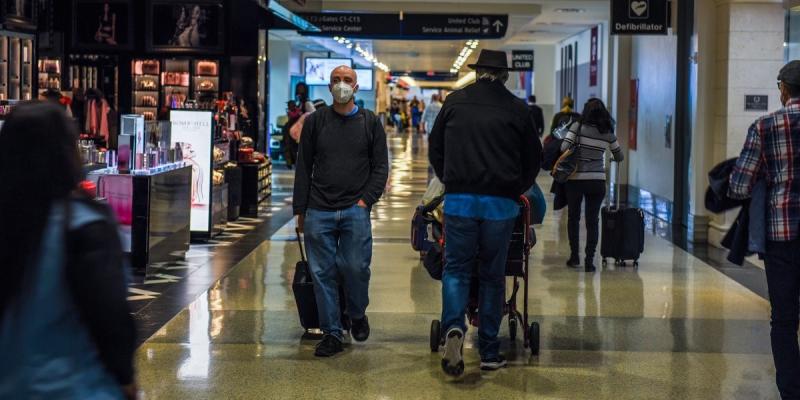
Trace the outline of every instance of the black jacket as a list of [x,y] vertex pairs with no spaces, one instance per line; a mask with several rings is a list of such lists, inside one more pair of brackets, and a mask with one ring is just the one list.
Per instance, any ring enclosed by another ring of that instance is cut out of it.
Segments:
[[360,109],[354,116],[342,116],[331,107],[326,107],[316,111],[307,117],[302,130],[294,187],[293,206],[295,215],[304,214],[308,208],[327,211],[335,211],[354,206],[359,200],[363,200],[370,208],[381,198],[388,176],[388,155],[386,135],[382,125],[375,115],[370,110]]
[[535,104],[531,104],[529,107],[531,111],[532,117],[534,121],[536,130],[540,138],[543,134],[544,130],[544,125],[543,110],[539,106]]
[[729,250],[727,260],[737,265],[742,265],[746,257],[754,253],[764,254],[765,250],[766,236],[766,199],[767,193],[765,181],[761,180],[755,184],[751,199],[743,200],[732,199],[728,195],[730,176],[735,166],[737,159],[733,158],[720,163],[709,172],[709,185],[705,197],[705,205],[708,210],[715,213],[721,213],[741,206],[741,208],[736,220],[722,240],[721,245]]
[[541,147],[531,112],[527,104],[513,95],[499,82],[479,81],[448,96],[430,134],[429,141],[429,158],[437,176],[444,183],[446,193],[465,193],[498,196],[516,200],[533,184],[540,165]]

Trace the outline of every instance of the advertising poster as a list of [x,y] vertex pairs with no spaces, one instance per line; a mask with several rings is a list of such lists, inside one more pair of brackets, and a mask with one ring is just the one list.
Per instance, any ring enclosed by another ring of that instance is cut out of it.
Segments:
[[599,41],[599,31],[597,25],[591,29],[591,37],[590,60],[590,67],[589,71],[590,79],[589,86],[594,87],[598,85],[598,75],[599,65],[598,61]]
[[309,85],[329,85],[330,77],[332,71],[339,66],[344,65],[352,67],[352,59],[336,58],[305,58],[305,82]]
[[223,46],[221,35],[223,31],[223,21],[224,17],[222,4],[213,2],[153,1],[152,10],[152,30],[150,39],[152,47],[160,49],[193,50],[219,50]]
[[191,191],[191,232],[210,232],[210,208],[211,172],[213,128],[212,124],[213,114],[209,111],[190,111],[172,110],[170,114],[171,130],[171,146],[180,142],[185,163],[192,168]]
[[637,144],[638,136],[637,138],[638,118],[638,94],[639,92],[638,88],[639,84],[638,79],[632,79],[630,82],[630,96],[629,119],[629,141],[628,146],[630,150],[637,150]]
[[357,76],[358,83],[360,91],[372,91],[373,87],[374,77],[372,69],[355,69]]
[[75,46],[86,48],[107,49],[122,49],[131,47],[131,9],[128,1],[114,0],[105,1],[91,0],[75,0],[75,12],[76,18],[74,24],[73,41]]

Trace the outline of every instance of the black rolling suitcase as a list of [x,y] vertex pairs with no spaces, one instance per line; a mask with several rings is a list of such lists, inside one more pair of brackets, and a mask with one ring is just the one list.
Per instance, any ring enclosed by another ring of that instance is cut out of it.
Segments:
[[[615,259],[615,265],[625,265],[625,261],[633,261],[633,266],[638,267],[638,260],[644,249],[644,215],[642,210],[638,208],[620,207],[620,194],[618,189],[615,193],[616,201],[616,206],[608,205],[601,210],[601,247],[600,251],[603,265],[607,265],[607,258]],[[619,164],[616,169],[619,171]]]
[[[311,329],[319,329],[320,327],[317,303],[315,296],[313,279],[303,246],[299,230],[296,230],[298,244],[300,248],[301,261],[297,262],[292,284],[292,288],[298,310],[301,326],[307,331]],[[342,323],[343,329],[348,330],[350,327],[350,322],[345,313],[346,308],[345,303],[345,299],[342,285],[340,283],[339,288],[340,306],[342,314]]]

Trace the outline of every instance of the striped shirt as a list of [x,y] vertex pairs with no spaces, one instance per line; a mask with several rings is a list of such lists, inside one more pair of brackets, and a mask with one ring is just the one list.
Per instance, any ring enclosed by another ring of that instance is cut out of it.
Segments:
[[578,170],[569,180],[606,180],[605,159],[605,151],[610,150],[615,161],[620,162],[625,158],[616,136],[612,132],[602,133],[594,126],[577,123],[573,123],[567,135],[563,140],[561,148],[562,152],[568,149],[576,141],[576,131],[580,127],[580,136],[577,140],[580,145],[578,153]]
[[744,199],[749,198],[756,182],[760,179],[765,179],[768,187],[767,236],[770,241],[790,241],[800,237],[800,159],[798,155],[800,139],[800,99],[791,99],[782,109],[758,119],[750,127],[742,150],[730,179],[729,196],[735,199]]

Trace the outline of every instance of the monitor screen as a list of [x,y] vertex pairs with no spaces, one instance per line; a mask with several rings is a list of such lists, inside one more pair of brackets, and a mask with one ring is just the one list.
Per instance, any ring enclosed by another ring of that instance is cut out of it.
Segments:
[[360,91],[373,91],[374,80],[373,69],[362,69],[358,68],[354,70],[357,74],[357,78]]
[[305,58],[305,81],[307,85],[328,85],[329,83],[331,72],[338,66],[344,65],[352,67],[352,59],[346,58]]

